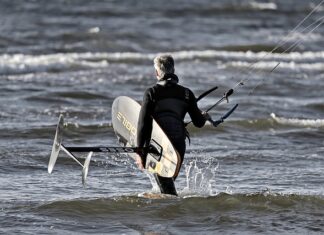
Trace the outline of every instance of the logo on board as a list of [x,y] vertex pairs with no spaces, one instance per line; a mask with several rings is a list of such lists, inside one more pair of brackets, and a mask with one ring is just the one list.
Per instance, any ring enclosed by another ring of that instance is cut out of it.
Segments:
[[120,112],[117,113],[117,118],[128,131],[130,131],[131,134],[135,135],[137,130],[136,129],[134,125],[129,121],[128,122],[127,118]]

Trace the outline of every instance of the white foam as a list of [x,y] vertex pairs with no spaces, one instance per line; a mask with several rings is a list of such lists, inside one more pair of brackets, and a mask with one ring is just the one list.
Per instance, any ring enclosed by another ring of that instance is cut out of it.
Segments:
[[[110,53],[92,53],[61,53],[45,55],[4,54],[0,56],[0,74],[25,74],[29,73],[58,71],[73,70],[77,70],[108,67],[110,62],[119,62],[128,63],[146,61],[151,61],[158,54],[148,53],[134,53],[130,52]],[[281,61],[281,68],[308,70],[316,70],[322,71],[324,67],[324,51],[314,52],[295,52],[282,54],[276,53],[270,54],[266,52],[253,52],[249,51],[245,52],[208,50],[198,51],[192,51],[184,51],[170,52],[177,61],[186,60],[194,60],[199,59],[216,60],[223,63],[227,66],[249,66],[249,64],[259,61],[256,65],[265,68],[269,68]]]
[[320,127],[324,127],[324,119],[306,119],[288,118],[278,117],[273,113],[271,113],[270,116],[278,123],[286,125],[291,125],[307,127],[314,127],[318,128]]
[[87,68],[101,67],[105,67],[109,64],[104,60],[89,60],[97,58],[91,53],[58,53],[60,54],[38,55],[32,55],[16,54],[12,55],[6,54],[0,56],[0,74],[13,74],[26,73],[41,72],[54,71],[69,70]]
[[89,29],[88,28],[88,32],[92,34],[98,34],[100,32],[100,28],[98,27],[93,27]]
[[261,10],[277,10],[277,5],[275,3],[271,2],[264,3],[256,2],[250,2],[250,6],[254,9]]
[[[324,62],[322,63],[297,63],[294,61],[290,61],[292,62],[280,62],[279,66],[275,69],[278,71],[278,70],[285,71],[290,72],[288,71],[303,72],[311,72],[309,71],[317,72],[324,71]],[[270,61],[268,62],[258,62],[253,68],[257,70],[261,70],[270,71],[279,63],[275,61]],[[249,68],[251,64],[252,63],[238,61],[240,62],[231,62],[226,65],[238,68]]]

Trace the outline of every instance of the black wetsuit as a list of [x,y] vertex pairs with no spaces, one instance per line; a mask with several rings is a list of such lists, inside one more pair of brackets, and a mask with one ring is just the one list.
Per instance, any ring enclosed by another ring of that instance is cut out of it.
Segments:
[[[148,146],[151,138],[152,126],[152,117],[154,118],[169,138],[171,142],[180,155],[182,164],[186,148],[185,140],[186,136],[186,129],[183,121],[186,113],[189,113],[194,125],[201,128],[205,123],[205,119],[197,105],[196,98],[191,90],[182,86],[178,85],[178,77],[174,74],[166,74],[156,85],[146,90],[144,95],[138,123],[138,129],[137,142],[139,147]],[[155,175],[155,178],[160,188],[161,193],[177,195],[177,194],[174,184],[174,179],[162,177]]]

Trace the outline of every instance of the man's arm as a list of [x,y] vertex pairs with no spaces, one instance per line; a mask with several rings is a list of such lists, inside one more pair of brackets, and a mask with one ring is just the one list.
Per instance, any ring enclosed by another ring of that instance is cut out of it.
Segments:
[[207,113],[205,114],[198,108],[197,104],[196,99],[192,91],[189,91],[189,107],[188,112],[191,118],[194,125],[199,128],[204,126],[206,121],[206,115],[208,115]]
[[151,95],[151,89],[147,89],[144,94],[141,108],[138,121],[137,130],[137,146],[140,147],[148,146],[149,143],[151,138],[152,126],[153,119],[152,118],[153,103]]

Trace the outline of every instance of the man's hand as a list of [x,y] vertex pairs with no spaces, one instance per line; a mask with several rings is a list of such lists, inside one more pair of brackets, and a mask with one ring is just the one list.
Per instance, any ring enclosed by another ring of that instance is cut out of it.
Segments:
[[145,169],[145,165],[147,153],[147,150],[143,148],[138,151],[137,152],[137,156],[135,158],[135,162],[139,169],[143,170]]
[[205,120],[211,120],[211,116],[206,112],[202,112],[203,117],[204,115]]
[[140,170],[144,170],[144,168],[141,156],[140,155],[136,155],[135,160],[135,162],[137,166]]

